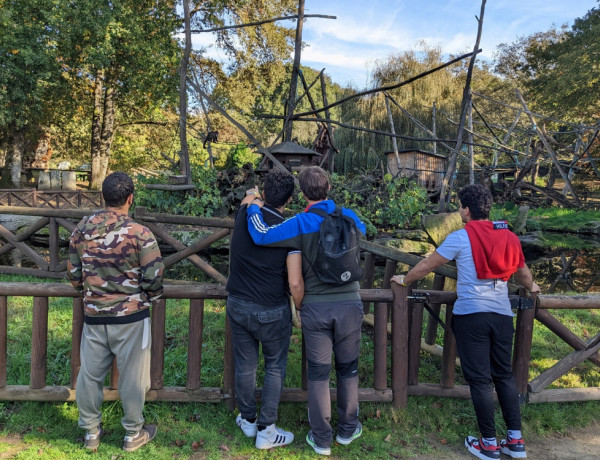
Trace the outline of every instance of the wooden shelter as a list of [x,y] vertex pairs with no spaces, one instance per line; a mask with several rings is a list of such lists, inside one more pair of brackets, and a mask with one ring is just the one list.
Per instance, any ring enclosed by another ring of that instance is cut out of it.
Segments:
[[[294,142],[288,141],[284,141],[269,148],[269,153],[290,171],[299,171],[311,165],[317,164],[322,154],[304,147]],[[260,171],[269,171],[273,169],[274,165],[273,161],[265,155],[258,169]]]
[[399,177],[416,177],[418,183],[425,187],[428,190],[438,190],[441,185],[446,169],[447,158],[441,155],[429,152],[414,149],[398,151],[398,160],[394,151],[386,151],[388,172],[393,175]]

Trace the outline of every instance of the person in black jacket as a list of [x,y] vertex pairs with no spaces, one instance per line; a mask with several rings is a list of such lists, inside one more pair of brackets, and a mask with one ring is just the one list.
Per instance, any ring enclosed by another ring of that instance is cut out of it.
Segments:
[[[230,271],[227,286],[227,316],[232,330],[235,361],[235,388],[239,411],[236,423],[247,437],[256,437],[255,446],[261,450],[286,445],[293,441],[294,435],[275,426],[280,397],[286,372],[287,357],[291,332],[291,314],[287,291],[286,264],[300,258],[299,254],[286,248],[265,248],[254,244],[248,232],[246,220],[247,203],[256,200],[261,200],[256,189],[250,189],[237,212],[230,248]],[[282,211],[291,199],[295,184],[293,178],[288,172],[276,171],[268,174],[264,181],[265,217],[273,225],[283,222]],[[256,374],[259,342],[262,346],[265,365],[265,375],[259,416],[255,397],[256,387]],[[289,273],[298,273],[292,268]]]

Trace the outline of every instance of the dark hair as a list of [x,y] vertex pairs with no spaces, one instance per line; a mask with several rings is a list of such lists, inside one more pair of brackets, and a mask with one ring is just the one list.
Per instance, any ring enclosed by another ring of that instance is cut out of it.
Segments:
[[265,199],[267,203],[276,208],[277,208],[285,204],[292,195],[295,187],[294,178],[290,173],[280,170],[276,170],[269,173],[265,178],[263,184],[263,188],[265,195]]
[[317,166],[310,166],[299,173],[298,178],[300,189],[307,200],[316,201],[325,200],[329,191],[330,185],[328,175],[323,169]]
[[484,186],[480,184],[464,186],[458,193],[458,196],[463,208],[469,207],[472,219],[477,220],[488,219],[493,202],[493,198],[491,192]]
[[124,205],[127,199],[134,191],[134,185],[132,179],[126,174],[122,172],[115,172],[106,177],[102,184],[102,193],[106,206],[113,207],[119,207]]

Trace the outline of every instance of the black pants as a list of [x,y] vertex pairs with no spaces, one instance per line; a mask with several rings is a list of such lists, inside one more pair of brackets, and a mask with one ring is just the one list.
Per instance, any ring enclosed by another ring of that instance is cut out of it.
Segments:
[[514,430],[521,430],[521,419],[518,394],[511,366],[512,345],[514,330],[512,317],[493,313],[477,313],[465,315],[454,315],[453,320],[453,331],[455,335],[463,373],[466,380],[470,387],[471,397],[482,437],[496,437],[494,417],[494,397],[493,392],[495,388],[507,429]]

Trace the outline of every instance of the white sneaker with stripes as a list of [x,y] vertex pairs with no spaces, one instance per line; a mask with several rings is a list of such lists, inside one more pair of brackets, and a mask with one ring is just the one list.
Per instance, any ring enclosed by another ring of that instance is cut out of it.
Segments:
[[263,430],[257,432],[255,446],[259,449],[268,449],[276,447],[284,446],[291,443],[294,438],[293,434],[275,426],[274,424],[268,426]]

